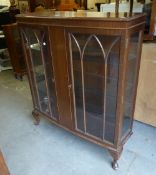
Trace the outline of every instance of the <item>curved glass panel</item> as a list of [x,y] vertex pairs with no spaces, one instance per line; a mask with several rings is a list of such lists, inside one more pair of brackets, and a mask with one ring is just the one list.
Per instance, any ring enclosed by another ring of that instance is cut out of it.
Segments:
[[[120,41],[119,37],[113,36],[92,35],[86,34],[79,34],[71,34],[71,51],[72,55],[71,62],[73,66],[73,83],[74,89],[75,111],[76,111],[75,115],[77,130],[84,132],[89,135],[96,137],[102,140],[106,140],[110,142],[114,142],[114,137],[116,117],[116,105],[117,87],[118,79],[119,57],[119,49]],[[78,113],[80,106],[81,103],[81,112]]]
[[122,133],[123,135],[130,129],[133,117],[133,109],[134,99],[136,83],[135,81],[137,76],[136,74],[137,74],[136,68],[138,59],[138,50],[139,44],[138,46],[139,40],[139,34],[138,32],[134,34],[133,34],[130,39],[129,46],[128,60],[127,67],[127,71],[126,84],[125,91],[124,108],[124,115],[123,128]]
[[58,113],[56,96],[55,89],[55,82],[53,74],[52,62],[49,50],[47,33],[46,30],[39,30],[28,28],[24,28],[24,32],[27,39],[27,43],[29,51],[29,56],[28,61],[30,65],[30,72],[32,75],[30,76],[34,78],[34,83],[32,86],[33,92],[37,94],[36,95],[35,98],[38,104],[38,108],[43,112],[54,118],[58,118]]

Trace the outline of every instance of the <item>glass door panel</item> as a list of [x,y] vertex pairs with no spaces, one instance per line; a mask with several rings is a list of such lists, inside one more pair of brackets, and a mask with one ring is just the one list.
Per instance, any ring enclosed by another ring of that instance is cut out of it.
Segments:
[[137,32],[132,35],[129,42],[129,52],[128,56],[127,71],[125,94],[124,107],[124,116],[123,129],[122,131],[123,135],[130,129],[133,117],[133,111],[134,97],[135,93],[136,81],[137,73],[136,68],[138,60],[139,40],[139,32]]
[[112,142],[114,141],[114,137],[116,117],[116,109],[117,87],[118,80],[119,58],[119,54],[120,38],[116,36],[106,36],[98,35],[80,34],[75,33],[70,35],[71,39],[71,64],[73,65],[72,72],[73,88],[75,111],[76,129],[89,135],[96,137],[100,139],[105,140]]
[[29,55],[30,56],[28,61],[29,61],[31,65],[31,69],[29,70],[31,75],[30,78],[33,78],[34,83],[33,86],[33,90],[37,95],[38,107],[40,111],[47,114],[55,119],[58,118],[58,113],[56,96],[55,87],[55,82],[53,74],[52,61],[49,50],[47,33],[46,30],[39,30],[28,28],[24,28],[23,31],[23,36],[25,37],[27,45],[28,45]]
[[47,82],[47,86],[49,98],[50,107],[52,115],[56,118],[58,118],[58,111],[57,102],[55,86],[55,81],[53,71],[52,63],[52,59],[48,59],[50,58],[49,47],[47,47],[48,43],[48,36],[46,35],[43,36],[42,47],[43,55],[44,59],[44,63],[45,71]]
[[49,104],[48,100],[48,96],[46,87],[44,67],[42,60],[42,57],[40,43],[40,35],[39,31],[31,31],[31,36],[29,33],[29,39],[30,49],[32,65],[33,65],[32,73],[34,73],[35,78],[39,101],[40,106],[40,110],[43,112],[50,114]]

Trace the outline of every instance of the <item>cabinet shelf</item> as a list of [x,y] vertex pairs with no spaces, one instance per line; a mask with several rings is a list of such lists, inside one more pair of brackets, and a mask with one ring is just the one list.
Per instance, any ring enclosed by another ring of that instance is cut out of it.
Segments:
[[[101,64],[104,64],[104,56],[98,52],[94,52],[93,54],[91,53],[86,53],[85,51],[84,58],[86,62],[90,62],[90,65],[93,61],[94,62]],[[109,56],[110,59],[111,57],[111,61],[110,63],[108,58],[108,63],[106,64],[110,64],[116,66],[114,65],[118,66],[118,63],[116,63],[116,59],[119,57],[115,56],[115,54],[110,53]],[[74,51],[72,55],[74,61],[79,60],[80,60],[80,55],[79,51]]]
[[[105,79],[105,75],[101,75],[97,73],[96,74],[93,72],[94,73],[90,72],[86,72],[85,70],[84,74],[84,78],[86,76],[94,77],[92,78],[96,77],[96,78],[104,80]],[[108,82],[110,80],[116,81],[119,80],[115,77],[112,77],[108,75],[107,78]],[[83,70],[74,69],[74,72],[81,73],[82,71]],[[117,73],[116,75],[118,75]]]

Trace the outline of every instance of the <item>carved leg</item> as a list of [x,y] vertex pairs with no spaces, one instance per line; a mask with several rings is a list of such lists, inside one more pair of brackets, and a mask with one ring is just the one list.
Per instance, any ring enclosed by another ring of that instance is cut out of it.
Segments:
[[39,114],[37,111],[33,110],[32,113],[33,116],[35,120],[34,123],[35,125],[39,125],[40,121]]
[[14,75],[17,80],[21,80],[22,82],[23,79],[23,75],[19,75],[15,73]]
[[117,170],[119,168],[118,161],[119,157],[120,158],[123,148],[122,146],[119,150],[115,151],[109,150],[109,152],[113,158],[112,164],[112,168],[115,170]]

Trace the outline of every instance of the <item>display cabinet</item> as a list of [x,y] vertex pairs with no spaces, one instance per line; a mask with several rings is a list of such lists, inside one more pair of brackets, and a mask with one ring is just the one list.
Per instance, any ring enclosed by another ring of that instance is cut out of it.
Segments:
[[144,36],[144,40],[155,40],[156,32],[156,9],[155,11],[156,7],[156,0],[153,0],[148,3],[146,4],[145,2],[144,9],[144,13],[146,14],[145,27]]
[[3,25],[3,29],[5,36],[5,38],[9,53],[10,57],[11,63],[15,77],[16,78],[22,80],[23,75],[26,74],[26,67],[24,58],[24,54],[23,49],[21,43],[21,39],[17,26],[16,22],[11,24]]
[[[10,64],[10,59],[6,43],[5,37],[2,26],[3,25],[11,22],[10,16],[9,12],[2,12],[4,11],[0,12],[0,72],[4,70],[12,69],[11,62]],[[2,8],[3,10],[3,5]]]
[[39,115],[45,116],[58,126],[62,127],[76,135],[108,149],[113,158],[112,166],[115,170],[118,166],[117,161],[121,154],[124,144],[132,133],[133,117],[135,102],[142,42],[142,36],[144,28],[144,15],[130,13],[120,13],[116,14],[112,13],[88,12],[45,12],[41,13],[33,13],[17,16],[17,20],[21,33],[26,60],[27,64],[29,81],[32,94],[34,107],[33,114],[38,125],[39,121]]
[[5,39],[5,37],[4,33],[1,29],[0,31],[0,72],[4,70],[12,69],[11,63],[10,62],[10,58],[7,47]]

